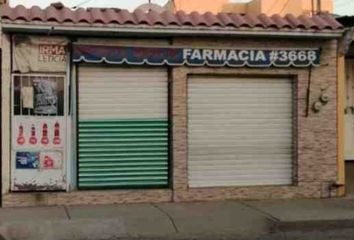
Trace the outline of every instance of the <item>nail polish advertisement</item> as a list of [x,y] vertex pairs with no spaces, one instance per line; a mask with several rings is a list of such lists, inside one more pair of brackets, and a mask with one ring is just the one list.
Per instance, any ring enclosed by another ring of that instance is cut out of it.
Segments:
[[48,134],[48,127],[47,123],[43,123],[42,128],[42,135],[41,142],[43,145],[47,145],[49,143]]
[[59,117],[50,117],[34,118],[18,117],[14,119],[13,132],[13,145],[15,149],[42,149],[46,150],[62,148],[64,145],[62,136],[64,131],[63,126],[63,120]]
[[34,124],[32,124],[31,129],[31,135],[29,140],[30,144],[35,145],[37,143],[36,132],[36,128]]
[[21,123],[18,127],[18,131],[17,144],[21,145],[21,146],[25,144],[24,129],[22,124]]
[[54,126],[54,137],[53,142],[55,145],[59,145],[61,143],[60,134],[60,126],[59,122],[56,122]]
[[58,151],[54,151],[52,152],[41,152],[40,155],[40,161],[39,159],[40,165],[40,169],[60,169],[62,166],[62,153]]

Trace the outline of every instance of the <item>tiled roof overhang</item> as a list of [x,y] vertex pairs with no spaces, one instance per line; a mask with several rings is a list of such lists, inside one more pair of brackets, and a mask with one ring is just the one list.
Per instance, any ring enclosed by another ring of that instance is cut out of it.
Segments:
[[344,17],[340,17],[336,18],[336,22],[337,21],[345,27],[354,27],[354,16],[342,16]]
[[296,17],[290,14],[283,17],[278,15],[268,16],[264,14],[256,15],[248,15],[233,13],[221,13],[214,15],[211,13],[200,14],[196,12],[187,14],[181,10],[175,14],[167,11],[160,13],[152,11],[146,13],[138,10],[130,13],[126,10],[107,8],[93,8],[72,10],[60,5],[52,5],[45,9],[41,9],[36,6],[30,8],[26,8],[21,5],[12,8],[6,5],[1,9],[1,15],[3,31],[11,32],[43,32],[57,34],[76,34],[74,35],[89,33],[95,35],[109,34],[132,35],[167,35],[171,36],[180,35],[228,35],[232,36],[239,35],[262,35],[270,37],[274,36],[311,37],[338,37],[342,35],[343,31],[343,26],[332,17],[328,15],[306,16]]

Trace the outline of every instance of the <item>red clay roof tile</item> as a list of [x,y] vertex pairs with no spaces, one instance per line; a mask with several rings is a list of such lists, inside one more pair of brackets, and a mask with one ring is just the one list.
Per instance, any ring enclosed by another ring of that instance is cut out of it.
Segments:
[[3,6],[1,10],[1,17],[3,22],[14,23],[18,22],[25,23],[30,23],[36,21],[49,24],[55,23],[60,24],[86,24],[90,26],[109,24],[123,25],[128,24],[150,26],[160,25],[165,26],[171,25],[180,26],[205,27],[213,27],[228,28],[232,27],[236,29],[241,27],[248,28],[273,28],[280,29],[284,28],[306,30],[338,30],[344,27],[329,15],[320,15],[311,17],[305,16],[296,17],[290,14],[283,17],[279,15],[268,16],[264,14],[255,15],[232,13],[220,13],[216,15],[209,13],[202,14],[195,12],[188,14],[182,11],[176,13],[166,12],[159,13],[154,11],[146,12],[139,10],[132,12],[114,8],[93,8],[72,10],[60,4],[53,4],[45,9],[41,9],[37,6],[26,8],[21,5],[12,8],[7,5]]
[[279,28],[292,28],[293,25],[287,21],[279,15],[274,15],[271,17],[272,19],[276,24]]

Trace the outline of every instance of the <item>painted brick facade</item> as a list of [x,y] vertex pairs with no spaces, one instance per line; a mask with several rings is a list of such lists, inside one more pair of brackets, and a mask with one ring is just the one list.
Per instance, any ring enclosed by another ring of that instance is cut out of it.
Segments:
[[[336,127],[337,121],[336,113],[337,105],[337,40],[282,40],[224,39],[175,38],[172,42],[172,46],[179,46],[225,48],[316,48],[321,47],[321,66],[312,68],[310,73],[310,68],[259,68],[237,68],[177,67],[171,69],[171,87],[170,92],[171,106],[172,140],[171,147],[172,155],[171,164],[172,170],[171,189],[159,190],[123,190],[101,191],[77,191],[66,193],[9,193],[10,168],[9,151],[2,152],[3,164],[3,206],[67,205],[80,204],[102,204],[132,202],[205,201],[237,199],[275,199],[298,198],[325,198],[331,196],[335,196],[335,192],[329,193],[329,186],[337,179],[337,131]],[[187,103],[187,87],[188,75],[201,75],[199,74],[218,76],[245,76],[288,77],[294,79],[294,96],[296,108],[294,112],[295,145],[294,164],[294,186],[230,187],[224,188],[188,188],[187,155],[188,148],[187,141],[188,128]],[[310,109],[307,114],[307,95],[309,84],[309,76],[311,76],[310,93],[310,108],[314,102],[318,100],[323,91],[329,96],[330,100],[319,113],[315,113]],[[3,66],[3,94],[3,109],[9,110],[9,102],[4,102],[9,96],[9,62],[5,61]],[[8,126],[10,126],[9,115],[3,116],[3,137],[9,138]],[[9,45],[6,39],[3,46],[7,46],[3,51],[3,57],[8,56]],[[3,147],[9,148],[9,144],[3,143]]]

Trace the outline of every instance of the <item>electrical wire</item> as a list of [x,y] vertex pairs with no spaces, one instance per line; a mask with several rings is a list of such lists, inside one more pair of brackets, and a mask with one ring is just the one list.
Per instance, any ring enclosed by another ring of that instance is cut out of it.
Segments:
[[72,7],[74,9],[75,9],[83,5],[92,1],[93,0],[85,0]]
[[291,0],[287,0],[287,2],[286,2],[281,10],[280,12],[279,10],[279,14],[283,14],[282,13],[285,9],[289,3],[290,1]]
[[171,0],[173,5],[173,8],[176,12],[177,10],[177,6],[175,0]]

